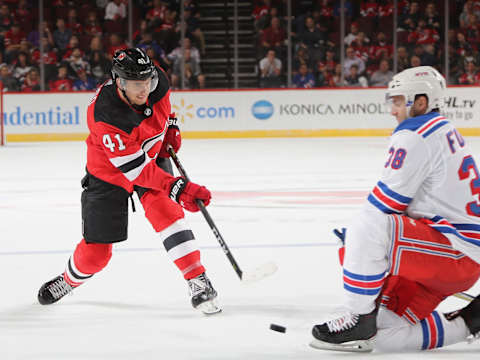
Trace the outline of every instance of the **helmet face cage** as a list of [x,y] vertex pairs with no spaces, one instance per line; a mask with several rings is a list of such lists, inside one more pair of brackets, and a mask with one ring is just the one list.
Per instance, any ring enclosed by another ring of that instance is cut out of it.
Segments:
[[430,112],[434,109],[439,109],[440,112],[443,111],[444,103],[444,91],[446,87],[444,78],[437,70],[429,66],[421,66],[402,71],[402,72],[394,76],[388,87],[386,95],[387,103],[388,103],[392,96],[404,96],[408,113],[415,100],[416,95],[426,95],[428,99],[428,104],[426,113]]
[[112,61],[112,79],[115,80],[119,78],[122,89],[125,90],[126,84],[126,80],[144,80],[151,79],[150,92],[154,91],[158,83],[158,74],[156,69],[150,58],[139,48],[131,48],[128,49],[117,51]]

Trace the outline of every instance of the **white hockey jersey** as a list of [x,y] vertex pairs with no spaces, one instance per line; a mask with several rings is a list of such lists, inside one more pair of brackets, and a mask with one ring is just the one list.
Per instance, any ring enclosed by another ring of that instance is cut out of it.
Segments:
[[416,219],[423,218],[431,220],[430,225],[449,238],[454,247],[480,264],[480,204],[479,200],[480,188],[480,174],[473,157],[461,135],[449,121],[438,113],[434,112],[404,120],[394,131],[390,140],[388,157],[382,177],[368,197],[369,203],[384,213],[389,214],[395,213],[404,214]]

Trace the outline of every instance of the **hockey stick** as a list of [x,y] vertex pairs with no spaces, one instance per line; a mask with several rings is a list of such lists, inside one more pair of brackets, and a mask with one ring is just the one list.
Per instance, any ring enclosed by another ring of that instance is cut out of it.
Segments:
[[476,298],[475,297],[469,294],[464,292],[459,292],[461,293],[457,293],[453,294],[453,296],[458,298],[469,302]]
[[[277,268],[276,264],[270,262],[262,265],[252,271],[246,272],[242,271],[239,266],[234,257],[207,210],[205,206],[201,200],[196,200],[196,202],[205,219],[210,227],[221,247],[231,264],[234,270],[242,282],[253,282],[264,278],[276,272]],[[188,181],[190,180],[176,153],[173,148],[169,145],[167,149],[180,174]]]

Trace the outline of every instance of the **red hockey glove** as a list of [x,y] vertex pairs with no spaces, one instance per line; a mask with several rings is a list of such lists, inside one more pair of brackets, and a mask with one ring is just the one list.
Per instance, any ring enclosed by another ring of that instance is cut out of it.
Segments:
[[173,200],[180,204],[182,207],[191,212],[196,212],[200,210],[196,202],[197,199],[202,201],[206,207],[210,203],[211,195],[210,191],[206,188],[197,184],[188,181],[182,177],[178,177],[174,179],[174,180],[170,188],[169,197]]
[[171,145],[174,151],[177,153],[181,146],[181,136],[179,128],[177,124],[178,121],[176,117],[175,112],[169,115],[168,123],[169,125],[166,133],[160,150],[158,156],[168,158],[170,155],[167,150],[167,145]]

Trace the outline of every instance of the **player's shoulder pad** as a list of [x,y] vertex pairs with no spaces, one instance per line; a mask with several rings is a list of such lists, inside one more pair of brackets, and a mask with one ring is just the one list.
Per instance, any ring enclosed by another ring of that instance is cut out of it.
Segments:
[[136,125],[137,120],[136,115],[129,107],[126,103],[122,101],[116,93],[116,87],[112,81],[108,81],[101,89],[96,99],[94,106],[94,122],[102,122],[115,127],[129,134],[132,132]]
[[150,94],[149,99],[151,103],[152,104],[153,104],[161,100],[167,93],[170,88],[170,85],[168,77],[164,71],[164,70],[158,67],[156,67],[156,68],[158,75],[158,83],[156,89]]

